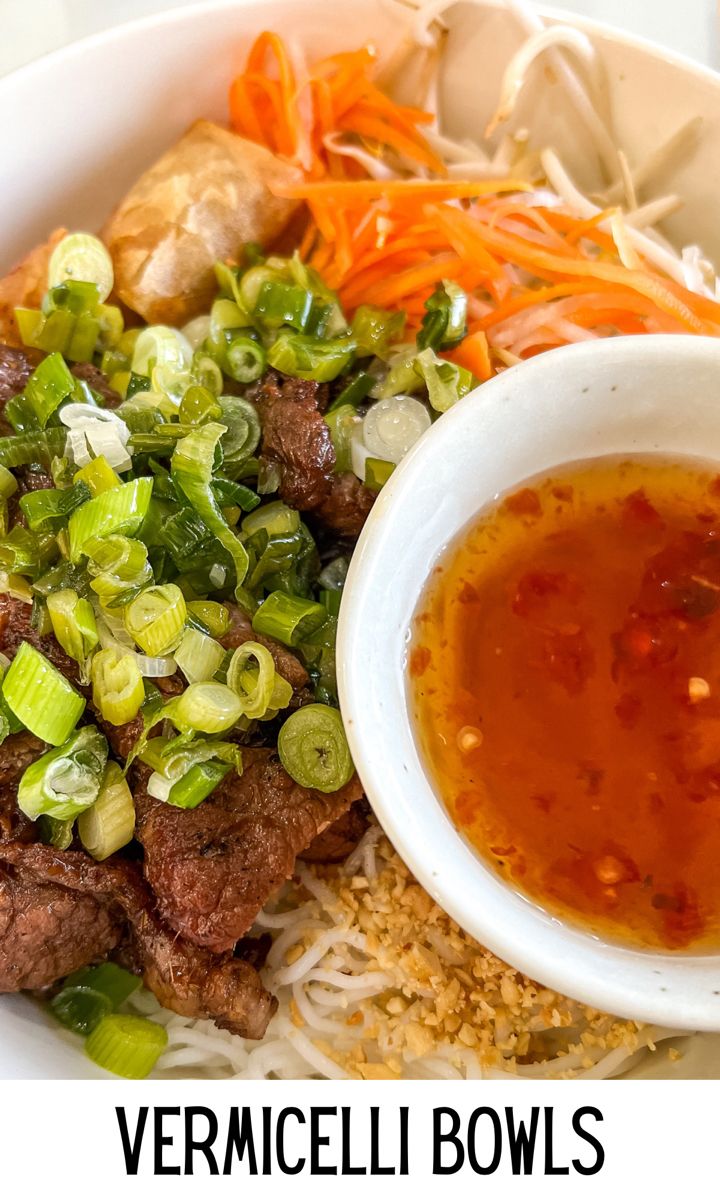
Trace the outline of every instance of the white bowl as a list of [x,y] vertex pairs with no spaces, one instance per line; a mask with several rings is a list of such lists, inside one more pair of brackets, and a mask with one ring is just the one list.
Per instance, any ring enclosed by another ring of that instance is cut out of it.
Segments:
[[631,1018],[682,1028],[720,1030],[720,954],[671,954],[627,948],[596,937],[552,915],[499,878],[458,832],[436,792],[418,746],[409,707],[406,661],[410,622],[425,582],[442,550],[480,509],[529,478],[570,462],[604,455],[652,452],[695,456],[720,463],[720,343],[716,339],[675,336],[645,336],[583,343],[544,354],[509,370],[467,396],[423,436],[384,487],[368,519],[351,563],[341,612],[338,643],[340,698],[354,760],[378,819],[405,862],[442,907],[482,943],[527,974],[590,1005]]
[[[228,81],[241,65],[251,40],[263,27],[290,31],[313,57],[373,40],[387,55],[402,36],[402,25],[384,0],[357,0],[337,6],[326,0],[209,0],[111,29],[41,59],[0,80],[0,160],[4,165],[0,202],[0,271],[6,270],[55,225],[97,229],[132,180],[198,116],[225,119]],[[674,166],[660,186],[681,193],[688,203],[667,226],[677,241],[698,241],[720,260],[720,230],[715,215],[720,193],[720,78],[701,66],[622,33],[553,10],[551,16],[587,30],[602,53],[620,142],[634,162],[692,116],[703,113],[704,127],[699,151]],[[493,0],[459,5],[450,15],[439,101],[444,124],[457,136],[477,136],[495,107],[502,69],[523,36],[513,19]],[[78,1043],[26,997],[1,997],[0,1002],[0,1077],[94,1077],[100,1074],[83,1056]],[[556,145],[583,187],[598,182],[581,128],[549,85],[540,103],[521,102],[516,119]]]

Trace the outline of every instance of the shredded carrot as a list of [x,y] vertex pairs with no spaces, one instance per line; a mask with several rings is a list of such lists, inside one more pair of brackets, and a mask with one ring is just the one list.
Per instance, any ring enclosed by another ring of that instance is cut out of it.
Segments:
[[[599,227],[617,211],[605,210],[588,219],[578,218],[561,205],[529,203],[524,196],[533,186],[524,179],[449,179],[442,161],[422,131],[435,117],[421,108],[396,103],[378,86],[378,57],[370,46],[332,55],[307,68],[289,54],[279,35],[265,32],[255,40],[243,71],[230,85],[230,123],[237,132],[301,167],[302,182],[274,186],[277,196],[306,202],[308,219],[299,248],[301,256],[335,289],[348,313],[363,303],[406,310],[409,330],[419,327],[428,295],[444,279],[454,279],[468,293],[468,335],[446,356],[484,381],[504,365],[568,341],[610,333],[687,332],[720,336],[720,302],[692,292],[633,254],[632,267],[624,265],[613,237]],[[392,178],[370,178],[365,165],[374,158]]]
[[452,361],[470,371],[478,380],[485,381],[492,377],[493,372],[487,335],[482,331],[478,331],[465,337],[457,347],[445,356]]

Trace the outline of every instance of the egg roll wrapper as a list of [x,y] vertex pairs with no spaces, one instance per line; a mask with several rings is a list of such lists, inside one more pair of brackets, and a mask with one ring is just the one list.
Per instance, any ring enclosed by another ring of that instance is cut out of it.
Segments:
[[218,289],[212,266],[217,260],[236,259],[245,241],[268,246],[277,238],[298,208],[298,203],[275,196],[271,188],[301,180],[302,173],[264,148],[208,121],[200,119],[138,180],[106,224],[102,236],[111,253],[115,274],[115,295],[148,322],[179,325],[208,309]]

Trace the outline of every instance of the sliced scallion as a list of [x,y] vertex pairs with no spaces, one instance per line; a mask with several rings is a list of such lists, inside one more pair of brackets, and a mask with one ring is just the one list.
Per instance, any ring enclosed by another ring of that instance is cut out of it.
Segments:
[[91,1060],[103,1069],[125,1078],[136,1079],[147,1078],[167,1045],[168,1035],[163,1027],[142,1017],[115,1013],[105,1016],[90,1033],[85,1043],[86,1052]]
[[108,762],[97,798],[91,807],[80,814],[77,824],[79,837],[86,850],[98,861],[102,861],[129,843],[133,839],[135,824],[135,811],[133,798],[120,766],[114,762]]
[[4,698],[14,715],[36,736],[54,746],[61,746],[69,737],[85,707],[85,700],[44,655],[24,641],[19,648],[4,678],[2,688]]
[[255,612],[252,621],[253,629],[257,632],[276,639],[289,646],[294,646],[321,626],[326,618],[326,611],[321,604],[279,591],[273,591]]
[[55,637],[67,654],[77,662],[84,666],[89,656],[98,644],[98,634],[94,611],[88,600],[78,596],[77,592],[71,589],[63,589],[48,595],[46,603]]
[[164,655],[173,650],[179,643],[185,623],[186,605],[183,593],[176,584],[147,586],[125,609],[124,620],[127,632],[146,654],[153,656]]
[[181,641],[174,653],[175,661],[189,683],[202,682],[212,679],[218,670],[225,656],[225,652],[222,646],[210,636],[193,628],[186,628]]
[[139,528],[147,513],[152,493],[153,477],[143,476],[104,492],[89,500],[73,513],[69,520],[70,560],[77,563],[85,551],[86,543],[94,538],[118,534],[132,536]]
[[25,770],[18,787],[17,803],[22,812],[33,821],[42,815],[61,821],[73,819],[95,802],[98,796],[108,756],[107,739],[93,726],[87,726],[77,731],[62,745],[44,754]]
[[143,680],[135,654],[111,647],[96,653],[92,659],[91,674],[93,689],[93,703],[106,721],[115,726],[125,724],[136,716],[145,698]]
[[33,532],[50,533],[57,532],[67,521],[71,514],[91,497],[91,491],[85,483],[81,481],[66,489],[41,489],[29,492],[20,497],[19,504],[29,527]]
[[164,709],[164,715],[182,732],[200,732],[210,734],[222,733],[233,727],[243,714],[242,704],[238,695],[225,684],[207,681],[192,684],[179,696],[173,699]]
[[194,431],[177,444],[172,458],[171,471],[173,480],[208,528],[232,557],[235,566],[237,586],[242,585],[249,563],[247,552],[235,533],[229,527],[212,492],[211,484],[217,456],[221,458],[220,439],[226,431],[224,426],[211,422]]
[[101,241],[91,234],[77,232],[66,235],[53,250],[48,265],[48,287],[53,288],[67,280],[75,280],[95,285],[98,299],[102,303],[109,295],[113,288],[114,276],[112,260],[108,251]]
[[299,785],[328,793],[336,791],[345,785],[352,777],[354,769],[339,710],[323,704],[314,704],[303,707],[289,716],[281,728],[278,740],[278,752],[285,770]]
[[320,382],[328,382],[336,378],[351,362],[357,345],[350,335],[324,339],[293,333],[282,330],[268,352],[268,364],[284,373],[298,378]]

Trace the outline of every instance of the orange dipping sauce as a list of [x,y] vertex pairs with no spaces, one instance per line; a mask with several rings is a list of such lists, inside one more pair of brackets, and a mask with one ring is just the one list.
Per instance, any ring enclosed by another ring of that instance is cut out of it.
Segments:
[[420,741],[438,790],[459,830],[506,879],[547,909],[613,939],[651,947],[709,950],[720,947],[720,476],[695,460],[673,461],[646,456],[633,461],[607,458],[570,466],[513,492],[469,525],[432,573],[415,616],[409,655],[410,694]]

